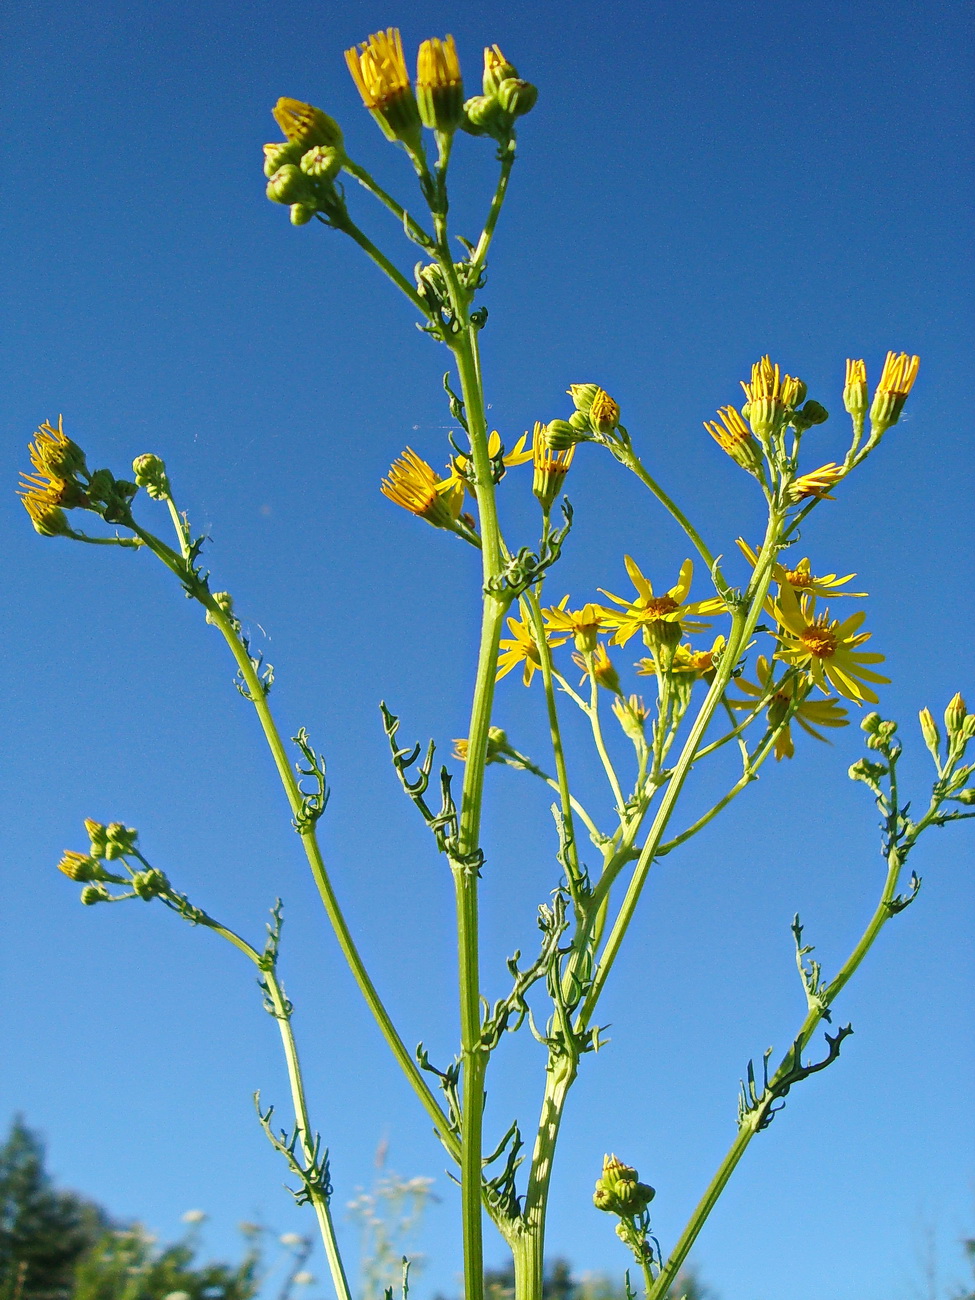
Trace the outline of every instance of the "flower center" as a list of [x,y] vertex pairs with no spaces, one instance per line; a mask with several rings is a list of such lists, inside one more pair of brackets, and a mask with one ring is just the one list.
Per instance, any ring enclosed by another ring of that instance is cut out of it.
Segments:
[[786,579],[790,586],[800,589],[806,589],[811,587],[813,582],[811,574],[798,569],[793,571],[786,570],[785,575]]
[[804,630],[799,639],[810,654],[818,658],[830,658],[835,654],[837,646],[837,638],[831,629],[821,624],[813,624]]
[[652,621],[660,619],[678,609],[679,604],[670,594],[650,599],[645,609],[644,616],[647,621]]

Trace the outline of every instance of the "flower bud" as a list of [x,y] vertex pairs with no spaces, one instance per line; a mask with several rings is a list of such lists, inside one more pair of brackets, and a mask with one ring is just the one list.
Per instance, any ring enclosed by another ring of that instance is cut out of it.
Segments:
[[623,1216],[632,1217],[642,1212],[654,1197],[656,1191],[648,1185],[639,1182],[636,1169],[626,1166],[614,1156],[605,1156],[602,1174],[596,1183],[593,1199],[596,1208]]
[[105,829],[106,839],[104,857],[108,860],[113,860],[127,856],[133,852],[139,834],[135,828],[127,828],[121,822],[110,823]]
[[591,425],[597,433],[607,434],[615,430],[619,423],[620,409],[618,403],[604,390],[600,388],[593,397],[588,414]]
[[919,720],[923,738],[927,747],[937,762],[939,759],[940,735],[933,716],[927,708],[922,708],[919,713]]
[[504,114],[496,97],[497,96],[478,96],[468,99],[464,104],[464,117],[460,125],[468,134],[497,136],[503,130],[505,122]]
[[42,536],[52,537],[62,535],[69,535],[72,531],[63,509],[45,496],[23,494],[22,498],[35,531]]
[[491,96],[496,94],[503,81],[518,77],[517,70],[505,57],[497,44],[484,48],[484,66],[482,84],[484,96]]
[[828,412],[820,403],[811,400],[794,413],[791,423],[794,429],[799,433],[803,432],[810,427],[826,422],[830,416]]
[[959,732],[966,717],[967,712],[966,703],[959,693],[955,693],[945,710],[944,720],[949,739]]
[[527,114],[535,106],[538,96],[538,90],[535,85],[517,78],[509,78],[501,82],[497,92],[498,103],[507,115],[514,118]]
[[267,197],[272,201],[283,204],[290,204],[305,201],[314,202],[313,193],[308,179],[296,164],[286,164],[271,176],[266,188]]
[[568,394],[572,399],[577,411],[588,417],[593,402],[597,394],[603,391],[597,384],[591,383],[571,385]]
[[89,882],[101,878],[101,869],[99,863],[91,856],[67,849],[58,864],[58,869],[70,879],[79,882]]
[[169,496],[171,490],[164,462],[158,456],[151,454],[143,454],[134,460],[132,466],[136,484],[145,489],[150,497],[155,500],[163,500]]
[[865,415],[869,403],[867,379],[864,360],[846,359],[846,378],[843,394],[844,407],[853,418],[861,418]]
[[150,868],[145,871],[135,873],[132,880],[132,887],[139,897],[147,901],[169,890],[169,883],[164,873],[154,868]]
[[553,451],[564,450],[573,446],[580,440],[578,431],[570,422],[556,419],[545,426],[544,434],[546,446]]
[[107,839],[107,828],[102,824],[91,819],[85,819],[84,825],[90,841],[90,853],[97,858],[104,858]]
[[454,132],[461,123],[464,113],[463,83],[454,38],[448,34],[443,41],[433,38],[423,42],[419,48],[417,64],[416,95],[421,120],[428,128],[447,133]]
[[917,375],[920,357],[888,352],[878,386],[870,410],[871,431],[874,436],[880,434],[897,423]]
[[315,216],[317,210],[314,206],[298,203],[296,203],[290,206],[290,220],[292,225],[297,226],[302,226],[309,223]]
[[534,424],[533,443],[533,463],[534,469],[533,492],[546,514],[550,511],[572,462],[574,454],[574,444],[560,450],[554,450],[548,445],[545,431],[539,421]]
[[591,431],[588,416],[577,410],[569,418],[568,422],[571,427],[578,432],[583,434],[587,434]]
[[879,780],[888,770],[885,765],[873,762],[865,758],[861,758],[848,768],[848,774],[851,780],[862,781],[871,786],[875,786]]
[[[297,144],[303,152],[316,144],[341,150],[343,145],[343,133],[337,122],[317,107],[293,99],[281,97],[271,112],[289,143]],[[265,146],[266,153],[270,146]]]
[[331,182],[340,173],[344,159],[342,151],[332,147],[317,145],[310,150],[303,154],[300,160],[299,167],[303,173],[323,183]]
[[111,896],[103,884],[91,884],[85,886],[81,892],[80,901],[87,906],[93,905],[99,902],[109,900]]
[[965,806],[970,806],[975,804],[975,788],[964,788],[952,797]]
[[263,145],[265,161],[263,171],[268,180],[281,167],[286,164],[294,164],[298,163],[304,151],[305,146],[297,142],[287,141],[277,141]]

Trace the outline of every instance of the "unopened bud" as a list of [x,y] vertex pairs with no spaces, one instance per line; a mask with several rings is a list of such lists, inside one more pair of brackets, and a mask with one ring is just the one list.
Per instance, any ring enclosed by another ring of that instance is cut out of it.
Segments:
[[317,209],[312,205],[296,203],[290,206],[290,220],[292,225],[297,226],[302,226],[309,223],[315,216]]
[[846,378],[843,394],[843,400],[845,408],[850,415],[857,419],[862,419],[868,409],[869,398],[865,363],[863,360],[847,359],[846,366]]
[[464,104],[464,118],[461,124],[463,129],[474,135],[497,135],[504,127],[505,117],[496,96],[492,94],[488,96],[478,96],[468,99]]
[[290,143],[298,144],[304,151],[317,144],[342,149],[343,133],[337,122],[317,107],[289,98],[280,98],[272,111],[275,120]]
[[923,738],[927,747],[937,761],[939,757],[940,735],[933,716],[927,708],[922,708],[919,713],[919,720]]
[[557,419],[545,426],[544,434],[546,446],[554,451],[564,450],[575,445],[580,440],[578,430],[568,421]]
[[106,888],[100,884],[91,884],[85,886],[81,892],[80,901],[87,906],[93,905],[99,902],[109,900],[111,896]]
[[169,496],[171,490],[164,462],[155,454],[143,454],[134,460],[132,466],[136,484],[146,489],[149,496],[155,500],[163,500]]
[[67,849],[58,864],[58,869],[70,879],[79,882],[87,882],[99,879],[101,874],[101,869],[98,862],[91,856]]
[[959,693],[955,693],[945,710],[944,721],[949,738],[953,737],[961,728],[967,714],[966,703]]
[[588,414],[591,425],[596,432],[606,434],[616,429],[619,423],[620,411],[619,405],[610,395],[600,388],[593,397]]
[[306,147],[300,143],[288,141],[278,141],[264,145],[264,174],[269,180],[284,164],[298,164]]
[[516,78],[510,78],[503,81],[500,85],[497,92],[498,103],[506,114],[513,118],[517,118],[530,112],[537,102],[538,90],[536,86],[526,81]]
[[966,788],[951,797],[966,806],[970,806],[975,804],[975,788]]
[[266,188],[267,197],[272,201],[286,205],[309,200],[313,201],[313,196],[308,178],[297,165],[287,164],[277,170],[270,179]]
[[163,873],[153,867],[143,872],[135,873],[132,880],[132,887],[139,897],[147,901],[169,890],[169,881]]
[[484,68],[482,82],[484,97],[495,95],[503,81],[518,77],[516,68],[506,59],[497,44],[484,48]]
[[601,1178],[597,1180],[593,1197],[596,1208],[623,1216],[632,1217],[642,1212],[654,1197],[655,1189],[638,1181],[637,1169],[625,1165],[614,1156],[605,1156]]
[[329,146],[317,145],[302,155],[299,165],[301,172],[321,182],[331,182],[341,170],[344,160],[344,156],[341,150]]
[[593,402],[597,394],[603,391],[597,384],[592,383],[572,384],[567,392],[572,399],[577,411],[583,415],[588,417]]
[[106,842],[104,856],[107,860],[113,860],[125,857],[133,852],[139,834],[135,828],[127,828],[121,822],[110,823],[105,829],[106,835]]
[[800,433],[813,426],[821,424],[827,421],[829,417],[828,411],[820,404],[814,400],[810,400],[795,413],[792,419],[792,424],[795,430]]

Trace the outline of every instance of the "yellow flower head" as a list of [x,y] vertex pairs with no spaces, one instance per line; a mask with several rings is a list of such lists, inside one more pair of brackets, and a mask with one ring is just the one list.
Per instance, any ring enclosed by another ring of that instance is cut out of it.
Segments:
[[463,487],[449,479],[441,480],[431,466],[408,447],[391,465],[388,478],[382,481],[381,492],[393,502],[437,527],[451,528],[458,518],[463,500]]
[[462,120],[464,99],[461,72],[454,38],[449,34],[442,41],[435,37],[425,41],[418,48],[416,91],[421,121],[429,128],[447,132],[454,131]]
[[866,413],[868,402],[868,388],[865,362],[861,359],[846,359],[846,375],[843,393],[843,399],[845,408],[852,416],[861,417]]
[[592,673],[599,685],[617,695],[621,694],[621,686],[618,673],[603,643],[597,642],[594,649],[589,656],[578,652],[573,653],[573,661],[584,672],[580,684],[589,680],[590,664]]
[[[477,496],[471,480],[471,458],[465,454],[457,454],[450,462],[450,480],[463,483],[472,496]],[[524,434],[517,442],[511,452],[502,457],[501,463],[504,468],[511,468],[533,460],[533,451],[526,448],[528,434]],[[488,455],[491,460],[496,462],[501,452],[502,444],[498,431],[492,431],[488,440]]]
[[[718,635],[710,650],[696,650],[689,644],[681,644],[675,647],[673,659],[666,667],[666,671],[690,677],[694,680],[702,679],[709,681],[713,680],[717,660],[720,656],[725,644],[724,636]],[[636,667],[638,675],[653,676],[658,675],[658,667],[654,658],[648,657],[638,661]]]
[[567,594],[558,606],[543,610],[547,632],[564,633],[559,640],[549,637],[551,645],[564,644],[571,636],[574,640],[575,648],[582,653],[593,652],[596,648],[598,632],[605,622],[605,613],[601,606],[589,602],[579,610],[570,610],[566,608],[569,598]]
[[[802,729],[819,740],[826,742],[826,737],[820,734],[816,727],[838,728],[849,724],[848,713],[834,696],[821,700],[811,700],[803,693],[806,689],[800,678],[792,677],[783,683],[769,698],[767,713],[769,726],[782,728],[776,738],[773,751],[777,760],[794,757],[794,743],[791,733],[791,721],[796,721]],[[756,663],[757,684],[743,679],[738,680],[738,685],[751,699],[729,701],[731,707],[738,710],[752,710],[755,700],[767,697],[771,688],[771,667],[765,656],[758,656]]]
[[897,422],[917,376],[920,357],[888,352],[870,411],[871,424],[875,430],[882,432]]
[[546,441],[544,426],[536,420],[533,432],[532,456],[534,468],[533,491],[546,513],[550,510],[573,460],[575,449],[574,445],[556,450],[551,448]]
[[795,479],[788,490],[790,500],[794,503],[807,498],[834,499],[830,495],[830,490],[846,475],[843,466],[830,462],[811,472]]
[[833,688],[841,695],[858,703],[878,703],[878,696],[866,683],[886,683],[890,680],[879,675],[866,665],[883,662],[884,655],[860,652],[859,647],[869,639],[871,634],[858,631],[865,617],[864,611],[858,611],[842,622],[830,619],[828,610],[817,616],[814,601],[806,596],[800,601],[790,586],[781,587],[773,608],[780,629],[775,634],[780,643],[777,657],[801,669],[827,695]]
[[612,709],[625,734],[635,741],[642,741],[645,723],[651,712],[641,697],[632,693],[627,699],[621,695],[613,701]]
[[372,114],[389,140],[404,142],[414,153],[420,150],[420,117],[406,65],[400,33],[395,27],[371,35],[366,42],[345,52],[346,63],[366,107]]
[[[343,144],[343,134],[337,122],[317,107],[291,98],[280,97],[272,110],[272,114],[288,143],[307,149],[320,145],[331,148],[341,149]],[[265,152],[281,146],[265,146]]]
[[806,388],[802,381],[787,375],[780,375],[780,368],[766,355],[753,365],[750,384],[742,381],[747,403],[746,414],[753,431],[760,440],[767,441],[783,426],[790,411],[805,398]]
[[650,583],[630,556],[623,558],[627,571],[637,591],[637,599],[628,601],[602,589],[602,593],[622,609],[603,608],[605,626],[616,628],[610,644],[625,645],[637,631],[642,631],[647,646],[654,648],[661,643],[674,646],[679,642],[682,630],[693,632],[702,630],[707,624],[695,621],[699,615],[725,611],[724,602],[716,598],[690,603],[686,602],[693,576],[693,562],[689,559],[682,565],[677,583],[662,595],[656,596]]
[[499,680],[520,663],[524,664],[523,680],[526,686],[530,685],[535,671],[541,667],[539,650],[534,638],[532,629],[527,619],[510,618],[506,620],[512,639],[502,639],[499,643],[500,651],[496,680]]
[[21,472],[19,495],[36,531],[45,536],[66,535],[71,531],[63,510],[85,504],[86,498],[76,476],[85,466],[84,454],[78,446],[64,434],[61,416],[56,428],[46,421],[41,425],[28,447],[30,461],[36,473]]
[[723,450],[743,468],[757,477],[760,471],[760,454],[758,444],[737,409],[731,405],[720,409],[718,413],[721,423],[704,421],[704,426]]
[[[855,572],[840,576],[834,573],[818,576],[812,575],[810,560],[803,557],[793,569],[776,562],[773,566],[772,574],[780,589],[784,585],[789,585],[797,594],[818,597],[864,597],[868,594],[837,590],[856,576]],[[740,537],[735,541],[752,568],[756,566],[762,547],[753,549]],[[765,607],[771,613],[771,604]]]

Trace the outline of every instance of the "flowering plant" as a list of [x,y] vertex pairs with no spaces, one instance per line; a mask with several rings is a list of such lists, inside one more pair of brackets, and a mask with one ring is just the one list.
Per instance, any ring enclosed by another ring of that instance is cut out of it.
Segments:
[[[560,1123],[583,1060],[604,1042],[598,1008],[653,866],[709,824],[751,783],[769,758],[793,759],[797,728],[821,740],[820,729],[847,726],[851,709],[878,704],[883,655],[869,649],[863,609],[837,618],[829,601],[864,599],[843,587],[856,575],[814,574],[812,559],[796,556],[802,522],[840,491],[898,422],[918,373],[918,357],[889,352],[871,394],[864,360],[848,359],[841,398],[853,426],[843,462],[808,462],[805,435],[828,418],[826,409],[766,355],[752,366],[741,408],[727,404],[704,426],[766,509],[765,533],[757,547],[738,539],[752,572],[744,588],[734,585],[702,534],[649,471],[613,397],[595,382],[571,383],[562,415],[510,440],[489,428],[479,339],[488,317],[478,300],[516,155],[516,127],[538,94],[495,45],[485,49],[481,94],[466,98],[453,38],[424,41],[411,79],[397,30],[375,34],[345,57],[365,106],[389,141],[406,152],[426,212],[419,218],[349,155],[340,125],[318,107],[282,98],[272,111],[285,139],[264,146],[268,198],[288,207],[294,226],[317,222],[350,238],[407,298],[430,340],[447,349],[454,370],[443,380],[454,428],[442,475],[410,447],[393,463],[381,489],[391,502],[478,552],[480,625],[467,734],[454,743],[463,778],[434,765],[435,747],[399,742],[400,718],[382,708],[393,768],[451,872],[457,900],[459,1049],[454,1061],[436,1063],[405,1045],[358,950],[325,862],[316,829],[328,798],[324,757],[300,728],[289,749],[269,704],[273,674],[250,644],[229,592],[217,591],[200,561],[204,541],[178,506],[166,465],[153,453],[135,457],[131,481],[96,467],[59,423],[40,426],[20,495],[38,534],[150,552],[170,571],[223,637],[236,665],[238,689],[255,710],[333,933],[388,1047],[458,1170],[467,1300],[483,1296],[483,1227],[487,1216],[513,1252],[517,1300],[541,1297],[545,1229]],[[926,805],[912,813],[899,786],[897,725],[870,710],[861,719],[868,753],[849,773],[870,790],[881,816],[886,875],[875,906],[850,954],[830,979],[822,973],[797,917],[792,928],[807,1011],[781,1058],[748,1068],[739,1099],[737,1134],[681,1235],[665,1250],[651,1232],[652,1188],[623,1160],[607,1155],[592,1198],[633,1256],[649,1300],[663,1300],[749,1142],[770,1124],[792,1087],[835,1062],[851,1027],[838,1025],[810,1058],[810,1047],[883,927],[915,899],[919,883],[907,860],[925,830],[975,816],[967,753],[975,722],[958,694],[944,710],[944,733],[926,708],[919,722],[935,771]],[[89,905],[133,899],[151,900],[228,941],[253,964],[287,1062],[294,1114],[289,1129],[275,1128],[272,1108],[258,1106],[259,1122],[297,1180],[296,1197],[316,1214],[337,1296],[349,1300],[350,1290],[331,1212],[329,1161],[309,1114],[288,999],[278,973],[282,907],[276,903],[265,943],[256,946],[191,901],[146,854],[134,828],[88,820],[86,849],[66,851],[59,865]],[[552,787],[557,877],[538,914],[541,944],[531,961],[509,958],[510,991],[492,1003],[482,995],[479,894],[487,863],[482,830],[486,768],[494,762],[523,771]],[[647,556],[622,558],[633,592],[545,593],[570,538],[574,514],[563,491],[582,465],[581,447],[609,457],[639,481],[682,532],[690,555],[676,573],[658,573]],[[517,1121],[502,1135],[484,1135],[484,1079],[505,1033],[530,1032],[545,1051],[543,1098],[525,1170],[525,1138]],[[479,236],[455,259],[449,227],[448,176],[459,131],[494,148],[500,173]],[[553,773],[514,747],[497,721],[496,682],[517,667],[548,722]],[[351,212],[342,177],[356,181],[389,212],[420,255],[412,279],[363,231]],[[612,799],[608,815],[587,808],[570,781],[562,712],[579,710]],[[681,823],[689,773],[719,752],[739,754],[741,774],[709,809]],[[506,493],[528,490],[528,464],[538,509],[538,534],[514,540],[501,515]],[[620,653],[639,637],[644,652],[635,673],[655,680],[650,701],[624,688]],[[605,702],[629,749],[625,768],[604,736]],[[92,535],[76,523],[83,511],[108,525]],[[173,530],[167,542],[150,522],[157,507]]]

